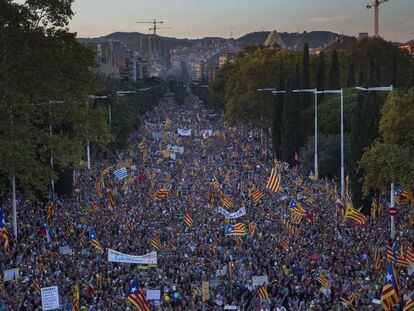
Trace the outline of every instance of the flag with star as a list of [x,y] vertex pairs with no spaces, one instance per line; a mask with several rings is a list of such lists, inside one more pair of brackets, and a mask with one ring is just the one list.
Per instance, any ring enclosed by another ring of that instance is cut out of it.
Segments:
[[392,310],[394,305],[398,303],[398,285],[397,278],[394,272],[393,265],[391,262],[389,262],[382,290],[381,297],[381,303],[384,309],[388,311]]
[[146,299],[145,294],[143,290],[139,285],[138,281],[134,281],[127,295],[127,299],[137,310],[142,311],[150,311],[150,306],[147,300]]

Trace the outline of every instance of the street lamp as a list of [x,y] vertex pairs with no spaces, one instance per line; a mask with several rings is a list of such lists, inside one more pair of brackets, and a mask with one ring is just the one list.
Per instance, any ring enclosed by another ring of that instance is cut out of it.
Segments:
[[316,91],[315,94],[340,94],[341,98],[340,114],[341,118],[340,134],[341,136],[341,198],[344,199],[345,197],[345,189],[344,158],[344,112],[343,114],[344,102],[343,89],[339,89],[337,90],[330,90]]
[[291,92],[296,93],[313,93],[314,95],[314,106],[315,104],[314,111],[314,169],[316,178],[318,178],[319,174],[318,173],[318,156],[317,149],[318,151],[317,144],[318,142],[317,137],[318,133],[317,129],[318,125],[318,115],[317,113],[318,95],[316,87],[315,89],[304,89],[294,90]]
[[[377,87],[371,87],[367,88],[361,87],[356,87],[356,89],[360,91],[371,92],[382,92],[380,91],[387,92],[392,92],[393,90],[393,85],[389,85],[391,86]],[[393,209],[395,208],[394,191],[394,183],[391,183],[390,198],[390,208]],[[393,212],[391,215],[391,239],[394,240],[395,236],[395,218]]]

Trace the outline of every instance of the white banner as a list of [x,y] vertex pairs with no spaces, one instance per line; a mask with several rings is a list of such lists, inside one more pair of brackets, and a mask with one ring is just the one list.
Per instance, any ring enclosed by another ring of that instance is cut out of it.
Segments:
[[157,264],[157,254],[156,252],[152,252],[144,255],[139,256],[124,254],[120,252],[110,249],[108,249],[108,261],[113,262],[123,263],[144,264]]
[[184,153],[184,147],[182,147],[175,145],[167,145],[167,149],[172,153],[180,153],[178,154],[183,155]]
[[17,280],[19,276],[19,268],[15,268],[13,269],[5,270],[4,273],[3,280],[4,282],[8,281]]
[[146,293],[146,300],[160,300],[161,292],[160,290],[147,290]]
[[202,133],[203,138],[206,139],[209,137],[214,136],[214,134],[213,130],[203,130]]
[[179,134],[177,135],[184,136],[191,136],[192,130],[190,129],[178,129],[177,133]]
[[57,286],[53,286],[51,287],[41,288],[41,293],[42,309],[46,311],[47,310],[52,310],[59,309],[59,297],[58,288]]
[[267,275],[263,275],[261,276],[252,276],[252,282],[253,286],[262,286],[264,284],[269,284],[268,277]]
[[235,219],[243,216],[247,214],[246,213],[245,207],[240,208],[237,212],[233,213],[228,212],[227,210],[221,207],[218,208],[218,209],[220,213],[224,215],[226,218],[231,219]]

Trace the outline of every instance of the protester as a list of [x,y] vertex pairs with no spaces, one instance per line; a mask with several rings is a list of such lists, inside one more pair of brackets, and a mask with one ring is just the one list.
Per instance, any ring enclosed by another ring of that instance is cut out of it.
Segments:
[[[197,98],[189,97],[185,105],[179,107],[168,100],[163,100],[158,108],[144,116],[145,124],[131,136],[128,150],[111,159],[93,163],[91,170],[83,166],[77,170],[73,196],[54,199],[52,208],[21,200],[18,206],[19,237],[16,242],[11,233],[11,201],[3,203],[9,236],[10,252],[2,248],[0,254],[2,271],[19,267],[18,280],[5,282],[0,301],[6,310],[41,310],[41,298],[33,282],[38,281],[40,287],[58,286],[62,310],[72,309],[75,284],[80,284],[80,310],[132,310],[133,306],[127,301],[126,296],[133,281],[138,280],[142,289],[161,289],[160,302],[150,301],[152,308],[166,310],[201,310],[203,306],[201,285],[204,280],[209,282],[209,299],[203,303],[206,310],[222,310],[225,305],[236,305],[242,310],[326,310],[346,310],[347,306],[340,298],[348,299],[351,292],[356,295],[351,305],[358,310],[381,310],[381,305],[372,302],[380,299],[386,268],[386,247],[390,237],[389,220],[386,209],[362,226],[351,220],[343,220],[343,211],[335,207],[338,191],[335,182],[311,178],[299,168],[277,163],[281,178],[281,190],[277,193],[266,188],[274,162],[263,151],[257,131],[239,127],[227,127],[215,113],[199,105]],[[142,255],[155,251],[150,241],[154,236],[161,246],[156,267],[108,262],[106,251],[101,252],[89,242],[90,228],[95,231],[95,239],[105,249],[110,248],[126,254]],[[414,242],[413,225],[409,222],[410,206],[402,206],[396,220],[396,241],[399,249],[407,250]],[[397,267],[399,290],[399,309],[404,305],[414,287],[412,268]],[[246,227],[246,234],[240,237],[225,236],[226,226],[242,222]],[[259,299],[259,289],[263,284],[253,286],[252,277],[267,276],[267,299]],[[292,221],[291,198],[306,208],[306,214]],[[245,207],[246,215],[233,219],[226,219],[218,210],[219,205],[232,214]],[[256,203],[251,195],[251,183],[264,195]],[[124,166],[129,177],[118,180],[113,173]],[[382,270],[375,269],[374,253],[378,248]],[[59,247],[70,246],[71,254],[60,254]],[[322,274],[329,281],[325,288],[317,279]],[[165,190],[167,197],[155,200],[155,193],[162,197],[160,190]],[[223,196],[234,203],[224,207]],[[215,177],[218,182],[218,189],[213,183]],[[111,196],[115,199],[112,207]]]

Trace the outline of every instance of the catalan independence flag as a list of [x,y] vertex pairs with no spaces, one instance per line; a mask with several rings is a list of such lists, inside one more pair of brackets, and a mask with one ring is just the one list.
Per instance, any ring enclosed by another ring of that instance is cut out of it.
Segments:
[[414,293],[413,293],[410,298],[407,302],[403,309],[403,311],[414,311]]
[[379,252],[378,248],[375,248],[374,253],[374,266],[376,270],[380,271],[382,270],[381,267],[381,263],[380,259]]
[[131,234],[135,224],[135,220],[133,218],[127,225],[127,229],[129,234]]
[[112,209],[112,211],[115,207],[115,197],[113,189],[111,189],[109,195],[109,199],[110,209]]
[[51,201],[49,201],[47,205],[47,220],[48,220],[52,219],[55,213],[54,206],[53,202]]
[[301,177],[297,176],[296,175],[293,179],[293,183],[294,181],[295,185],[300,186],[303,184],[303,179]]
[[405,256],[406,255],[398,255],[398,249],[395,243],[391,246],[390,244],[387,244],[387,259],[389,260],[398,266],[407,267],[411,266],[410,265]]
[[152,195],[153,199],[157,201],[160,201],[166,198],[169,192],[169,190],[165,187],[164,187],[157,192]]
[[79,308],[80,294],[79,289],[79,285],[77,282],[75,285],[74,291],[73,302],[73,306],[72,310],[74,311],[78,311],[80,310]]
[[281,181],[280,174],[274,169],[272,169],[271,174],[267,183],[266,188],[271,190],[277,193],[280,191],[281,185]]
[[186,212],[184,215],[184,220],[188,227],[191,228],[193,227],[193,220],[190,215],[189,212]]
[[40,295],[41,293],[41,284],[39,280],[38,279],[34,279],[32,283],[32,286],[36,293]]
[[220,190],[220,186],[221,188],[219,180],[216,176],[212,176],[210,183],[211,183],[211,184],[216,190]]
[[94,230],[95,229],[91,228],[89,234],[89,240],[92,246],[94,246],[98,251],[103,252],[104,250],[104,248],[100,242],[96,239],[96,235]]
[[261,287],[260,287],[258,291],[259,295],[259,299],[261,300],[265,300],[269,299],[269,297],[267,289],[267,285],[265,284]]
[[249,232],[251,237],[253,237],[256,230],[257,230],[257,226],[254,222],[250,222],[252,223],[249,223]]
[[157,237],[155,235],[150,239],[150,243],[152,247],[158,251],[160,251],[162,247]]
[[329,289],[330,287],[328,279],[322,274],[320,274],[316,277],[316,281],[321,284],[324,288]]
[[406,252],[405,257],[408,262],[410,265],[414,265],[414,249],[410,246],[409,245],[406,249]]
[[364,225],[367,221],[367,217],[363,214],[357,210],[353,208],[353,207],[350,202],[347,202],[346,204],[345,215],[345,219],[351,219],[355,221],[361,225]]
[[247,233],[246,225],[242,223],[238,223],[234,225],[227,225],[226,228],[225,235],[228,236],[235,236],[246,235]]
[[9,236],[6,225],[5,217],[3,211],[0,210],[0,237],[2,241],[3,246],[6,252],[9,253],[10,251]]
[[256,187],[253,183],[251,183],[250,192],[250,194],[254,201],[256,202],[260,201],[261,197],[262,199],[264,195],[264,193],[257,188]]
[[97,208],[97,206],[93,200],[91,200],[87,203],[89,203],[89,206],[92,212],[95,212]]
[[234,208],[234,203],[232,199],[228,197],[223,194],[224,195],[221,195],[222,202],[223,206],[230,210]]
[[391,311],[396,303],[398,303],[398,288],[396,275],[395,275],[392,263],[390,262],[388,265],[387,272],[385,277],[381,295],[381,303],[384,309],[384,310]]
[[127,295],[127,299],[137,310],[142,311],[150,311],[150,306],[146,299],[145,294],[143,290],[139,285],[138,281],[134,281]]

